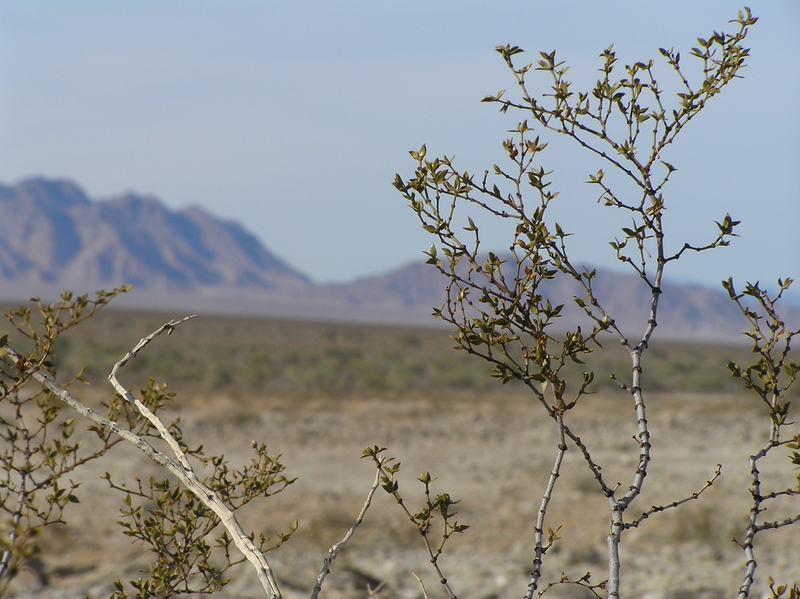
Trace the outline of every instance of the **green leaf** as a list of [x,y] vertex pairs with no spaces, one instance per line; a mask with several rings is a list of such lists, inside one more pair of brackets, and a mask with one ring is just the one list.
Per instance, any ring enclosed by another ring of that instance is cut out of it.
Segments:
[[551,543],[557,540],[560,540],[561,538],[558,534],[562,526],[558,526],[554,531],[552,528],[548,528],[548,541]]

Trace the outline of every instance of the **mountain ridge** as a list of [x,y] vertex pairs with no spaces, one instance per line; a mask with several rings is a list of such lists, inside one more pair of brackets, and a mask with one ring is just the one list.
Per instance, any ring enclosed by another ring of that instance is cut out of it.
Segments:
[[[446,279],[434,268],[420,260],[378,275],[363,277],[347,283],[318,284],[274,254],[240,223],[221,219],[195,205],[171,211],[155,197],[129,192],[93,202],[75,182],[38,177],[24,180],[12,186],[0,185],[0,301],[18,301],[34,296],[55,299],[65,288],[80,293],[132,283],[135,290],[114,301],[116,307],[243,314],[284,318],[370,322],[388,324],[434,326],[442,323],[431,317],[431,309],[444,303]],[[723,291],[667,281],[664,285],[657,336],[701,340],[738,340],[745,321]],[[650,292],[638,277],[599,268],[594,288],[609,313],[621,315],[618,322],[626,334],[636,335],[636,323],[646,323]],[[573,279],[558,277],[542,286],[545,296],[566,304],[560,328],[574,328],[586,318],[569,298],[584,295]]]
[[130,192],[93,203],[75,183],[37,178],[24,180],[12,187],[0,185],[0,277],[10,283],[117,286],[123,284],[133,284],[154,291],[191,291],[204,286],[229,285],[269,289],[279,287],[303,287],[310,284],[309,279],[276,257],[238,223],[219,219],[197,207],[174,211],[168,209],[156,198]]

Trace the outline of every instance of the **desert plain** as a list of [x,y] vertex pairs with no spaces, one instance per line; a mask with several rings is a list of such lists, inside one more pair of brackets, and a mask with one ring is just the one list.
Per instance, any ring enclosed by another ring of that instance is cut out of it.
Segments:
[[[422,505],[421,471],[436,477],[432,489],[459,499],[457,520],[470,528],[450,538],[439,563],[457,597],[481,599],[524,596],[531,575],[534,521],[556,452],[557,428],[524,388],[492,381],[479,361],[452,350],[446,331],[211,319],[197,332],[161,340],[140,368],[129,370],[132,388],[146,376],[177,380],[170,388],[177,393],[163,418],[179,417],[187,444],[203,444],[208,454],[224,454],[233,467],[247,464],[252,456],[251,442],[265,443],[297,480],[278,495],[251,503],[238,515],[247,531],[281,534],[297,519],[299,528],[285,544],[267,555],[287,599],[309,596],[329,549],[345,535],[362,507],[376,471],[361,457],[363,448],[376,445],[401,462],[400,489],[410,509]],[[734,540],[743,538],[749,507],[749,457],[765,444],[769,428],[768,415],[757,398],[735,388],[724,370],[725,358],[746,359],[748,347],[654,346],[652,391],[646,392],[653,458],[643,491],[626,513],[629,521],[651,508],[687,498],[702,488],[721,463],[723,473],[694,501],[652,516],[624,534],[621,551],[623,596],[650,599],[718,598],[734,596],[744,574],[744,553]],[[8,596],[35,599],[109,596],[114,579],[135,580],[150,561],[149,551],[126,536],[117,522],[122,496],[99,477],[109,471],[119,483],[164,474],[133,448],[121,445],[77,474],[81,503],[69,506],[66,525],[49,526],[37,539],[40,550],[8,590]],[[379,489],[361,526],[334,563],[320,595],[333,598],[398,598],[447,597],[433,572],[421,538],[391,496]],[[561,536],[545,554],[541,589],[565,575],[574,581],[590,571],[593,585],[607,577],[608,504],[575,447],[570,445],[544,524]],[[637,464],[636,422],[630,393],[603,382],[595,394],[584,397],[568,416],[569,427],[584,441],[609,482],[629,486]],[[99,373],[159,321],[160,315],[143,315],[133,330],[122,325],[131,318],[112,311],[62,346],[64,371],[84,359]],[[800,545],[796,529],[789,527],[759,534],[756,597],[765,595],[767,575],[782,583],[800,580]],[[785,449],[761,464],[765,490],[781,490],[798,484]],[[225,598],[256,598],[264,595],[248,564],[230,571],[231,582],[218,596]],[[249,378],[235,368],[257,346],[271,357],[272,368]],[[74,386],[73,393],[95,408],[111,395],[98,376],[88,386]],[[589,590],[572,584],[556,584],[544,597],[580,598],[593,596]],[[770,506],[765,518],[775,520],[795,514],[798,508],[789,501]],[[595,363],[597,376],[623,372],[624,361]],[[688,370],[720,367],[722,375],[688,377]],[[197,362],[203,344],[191,334],[209,336],[207,362]],[[232,359],[227,375],[210,372],[225,362],[224,355]],[[180,362],[195,373],[181,379]]]

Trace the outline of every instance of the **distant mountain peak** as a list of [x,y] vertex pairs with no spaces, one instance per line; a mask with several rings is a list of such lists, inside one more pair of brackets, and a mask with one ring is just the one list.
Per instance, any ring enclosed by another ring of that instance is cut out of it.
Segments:
[[0,278],[6,282],[44,283],[82,289],[132,284],[145,289],[189,291],[222,286],[266,289],[309,286],[307,278],[271,253],[250,233],[237,223],[224,221],[197,207],[172,212],[156,197],[129,192],[94,203],[74,182],[38,177],[22,181],[13,186],[0,186]]
[[67,208],[73,206],[90,204],[91,202],[82,189],[70,180],[52,179],[41,177],[35,177],[20,181],[12,187],[0,186],[0,200],[14,198],[25,198],[42,206]]

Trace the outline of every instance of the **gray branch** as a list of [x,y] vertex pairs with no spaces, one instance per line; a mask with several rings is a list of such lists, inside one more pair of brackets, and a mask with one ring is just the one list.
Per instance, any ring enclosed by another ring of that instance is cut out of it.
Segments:
[[353,524],[341,541],[332,546],[329,551],[329,555],[324,560],[322,569],[316,580],[316,584],[311,595],[311,599],[317,599],[325,579],[330,572],[330,565],[336,558],[341,550],[351,538],[362,521],[371,504],[374,495],[380,483],[381,469],[383,462],[383,458],[378,457],[380,461],[377,467],[375,479],[361,510]]

